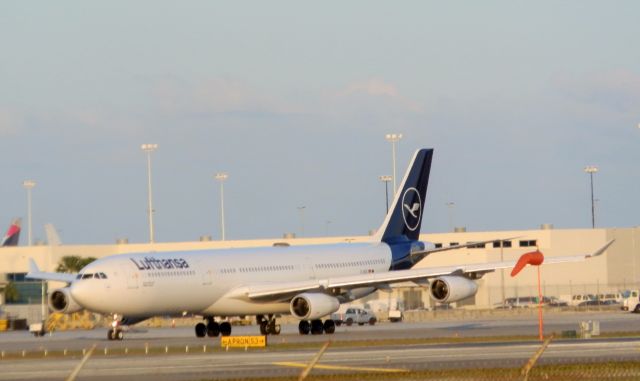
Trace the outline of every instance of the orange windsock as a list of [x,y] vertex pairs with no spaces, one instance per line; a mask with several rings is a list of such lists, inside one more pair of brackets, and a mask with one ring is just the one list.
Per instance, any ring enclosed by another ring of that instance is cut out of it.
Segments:
[[538,266],[542,264],[544,260],[544,256],[540,251],[536,250],[535,252],[526,253],[521,256],[511,272],[512,277],[516,276],[527,264],[535,266]]

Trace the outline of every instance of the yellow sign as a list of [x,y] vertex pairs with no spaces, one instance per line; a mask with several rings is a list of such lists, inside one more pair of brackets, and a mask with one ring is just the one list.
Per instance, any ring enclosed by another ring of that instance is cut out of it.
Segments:
[[220,341],[222,347],[266,347],[267,341],[265,336],[223,336]]

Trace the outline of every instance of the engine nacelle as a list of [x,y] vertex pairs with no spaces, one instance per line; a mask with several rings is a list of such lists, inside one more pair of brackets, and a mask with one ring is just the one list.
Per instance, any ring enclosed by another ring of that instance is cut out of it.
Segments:
[[467,278],[459,276],[442,276],[431,281],[429,286],[431,297],[436,301],[442,303],[449,303],[458,301],[467,298],[476,294],[478,287],[475,282]]
[[48,303],[49,307],[52,311],[57,312],[69,314],[72,313],[77,312],[83,309],[71,296],[69,287],[64,287],[66,288],[57,289],[48,294]]
[[293,316],[301,320],[313,320],[332,313],[338,310],[340,306],[338,299],[332,296],[320,293],[304,293],[296,296],[291,300],[290,307],[290,311]]

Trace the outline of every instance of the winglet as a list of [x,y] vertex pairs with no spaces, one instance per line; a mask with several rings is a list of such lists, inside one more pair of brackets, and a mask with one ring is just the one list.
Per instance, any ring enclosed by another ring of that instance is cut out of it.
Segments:
[[586,256],[586,258],[595,257],[602,255],[615,241],[615,239],[612,239],[601,248],[592,254]]

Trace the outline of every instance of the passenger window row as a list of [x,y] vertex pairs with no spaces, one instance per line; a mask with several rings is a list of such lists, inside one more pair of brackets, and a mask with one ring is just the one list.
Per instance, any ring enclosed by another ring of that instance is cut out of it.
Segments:
[[294,270],[294,266],[292,265],[275,265],[274,266],[270,266],[248,267],[244,267],[239,269],[240,272],[260,272],[277,271]]
[[172,271],[164,272],[158,271],[160,272],[152,272],[148,274],[152,277],[161,277],[176,276],[180,276],[195,275],[195,271],[194,270],[191,270],[187,271]]
[[384,264],[384,259],[378,259],[376,260],[355,261],[351,262],[334,263],[320,264],[316,264],[315,267],[321,269],[333,269],[349,267],[360,266],[373,265],[380,264]]

